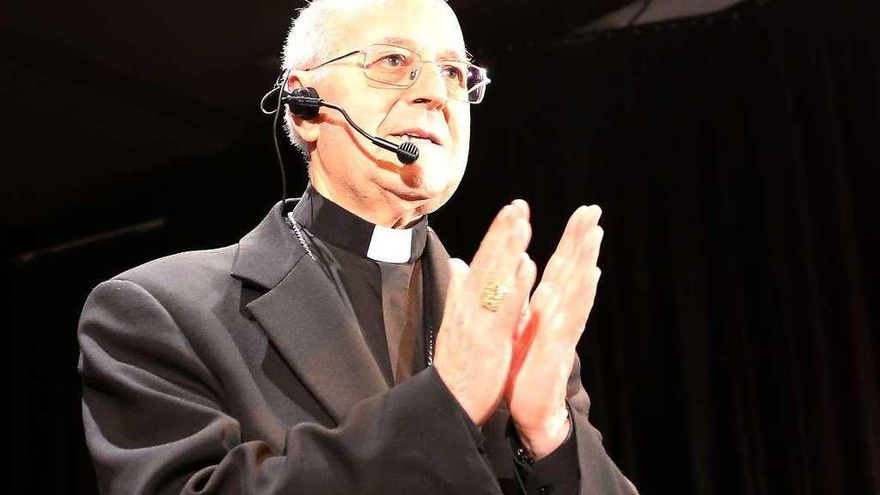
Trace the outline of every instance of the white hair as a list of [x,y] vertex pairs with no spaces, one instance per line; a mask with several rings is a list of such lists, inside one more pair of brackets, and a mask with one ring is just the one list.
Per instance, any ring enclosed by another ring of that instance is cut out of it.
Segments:
[[[283,48],[281,70],[285,71],[306,70],[335,56],[336,44],[346,30],[347,22],[339,22],[349,19],[364,9],[384,5],[395,0],[309,0],[305,7],[298,9],[299,14],[293,20]],[[289,113],[285,111],[285,128],[290,140],[303,154],[308,162],[308,146],[294,128]],[[445,3],[448,0],[430,0]]]

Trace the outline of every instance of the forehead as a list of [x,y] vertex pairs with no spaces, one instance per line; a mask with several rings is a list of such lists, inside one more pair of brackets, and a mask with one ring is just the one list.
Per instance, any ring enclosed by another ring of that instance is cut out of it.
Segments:
[[434,0],[392,0],[378,3],[374,7],[359,9],[351,14],[340,24],[337,48],[341,51],[360,49],[369,44],[382,43],[398,45],[413,49],[430,58],[466,58],[466,52],[462,33],[457,18],[445,2]]

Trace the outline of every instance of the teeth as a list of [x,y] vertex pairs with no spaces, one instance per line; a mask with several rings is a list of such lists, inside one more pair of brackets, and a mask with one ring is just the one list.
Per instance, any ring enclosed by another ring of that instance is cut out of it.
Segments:
[[416,136],[409,134],[405,134],[403,135],[397,136],[401,141],[408,142],[414,142],[412,141],[421,142],[433,142],[429,138],[425,137]]

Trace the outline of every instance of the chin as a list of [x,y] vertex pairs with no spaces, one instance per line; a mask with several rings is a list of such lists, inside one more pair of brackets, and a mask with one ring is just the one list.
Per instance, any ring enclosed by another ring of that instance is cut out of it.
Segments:
[[464,166],[461,159],[456,160],[443,150],[429,147],[422,147],[419,159],[414,164],[403,166],[399,163],[379,162],[388,165],[380,167],[385,170],[379,174],[383,177],[380,184],[386,190],[403,201],[410,203],[421,203],[418,208],[425,208],[431,206],[431,211],[435,210],[444,204],[456,189],[462,177]]
[[451,194],[449,181],[444,181],[442,184],[438,183],[430,183],[410,176],[407,180],[386,185],[385,190],[398,198],[403,203],[407,203],[408,206],[401,205],[405,210],[414,206],[421,210],[428,208],[433,211],[445,202]]
[[425,166],[416,161],[416,163],[403,169],[400,176],[403,187],[408,191],[407,194],[417,196],[422,199],[429,199],[444,195],[450,188],[454,178],[449,173],[449,169],[439,166]]

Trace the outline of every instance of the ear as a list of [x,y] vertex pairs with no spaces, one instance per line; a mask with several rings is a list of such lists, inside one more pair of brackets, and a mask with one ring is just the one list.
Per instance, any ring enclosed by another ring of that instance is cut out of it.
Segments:
[[[303,140],[310,145],[317,141],[320,131],[320,116],[312,120],[307,120],[294,116],[285,106],[285,116],[287,121]],[[306,79],[308,75],[302,71],[291,71],[285,83],[285,88],[288,92],[294,89],[304,87],[307,85]]]

